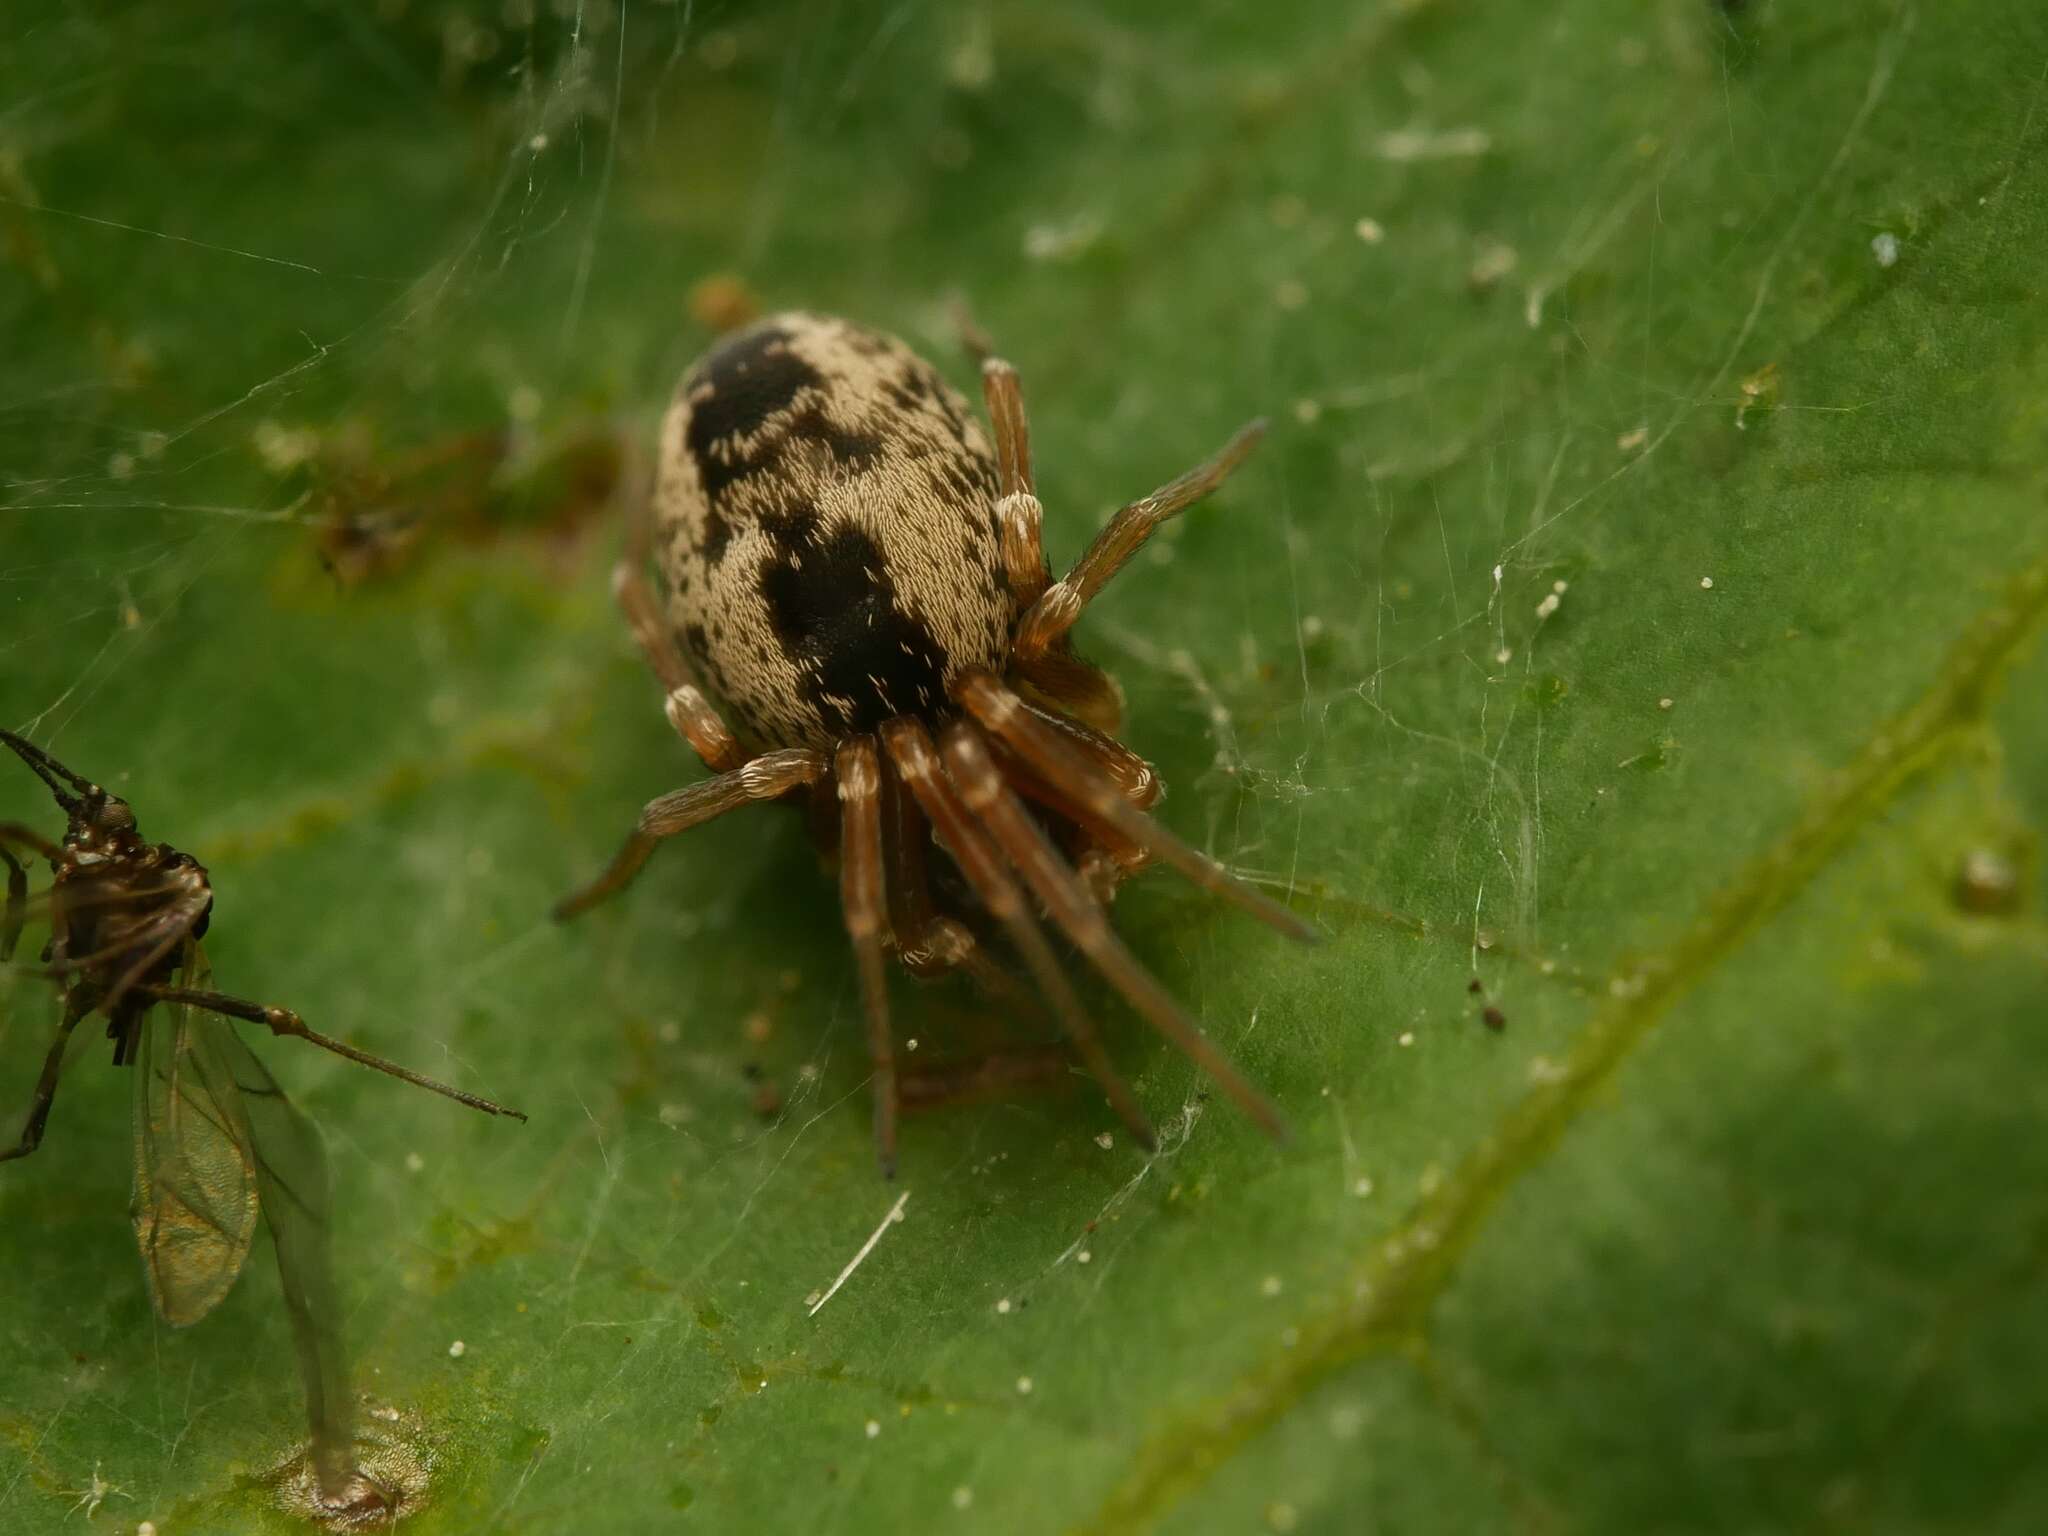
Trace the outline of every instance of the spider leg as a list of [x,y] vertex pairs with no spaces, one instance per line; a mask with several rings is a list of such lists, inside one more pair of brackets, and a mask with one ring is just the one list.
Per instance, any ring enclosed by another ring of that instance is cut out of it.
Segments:
[[730,729],[704,693],[663,618],[660,605],[646,574],[651,536],[644,460],[629,452],[629,470],[622,477],[622,494],[626,503],[626,547],[612,574],[612,594],[649,666],[665,688],[665,712],[671,724],[714,773],[742,768],[747,760]]
[[526,1121],[526,1114],[447,1085],[308,1027],[296,1012],[235,997],[209,989],[172,986],[155,986],[137,989],[141,994],[159,1002],[180,1004],[263,1025],[277,1035],[302,1039],[354,1062],[398,1078],[484,1112]]
[[979,987],[1014,1010],[1034,1012],[1036,1001],[1014,976],[991,958],[966,924],[937,912],[931,896],[926,853],[928,838],[926,819],[895,773],[883,771],[884,866],[891,942],[903,967],[922,980],[963,969]]
[[1101,732],[1112,734],[1121,728],[1125,701],[1120,687],[1108,673],[1074,652],[1069,637],[1063,635],[1048,649],[1028,659],[1013,658],[1009,674],[1034,697]]
[[845,923],[855,952],[873,1076],[874,1130],[878,1159],[885,1177],[894,1178],[897,1116],[899,1103],[884,972],[884,931],[888,918],[883,860],[881,767],[874,739],[857,735],[839,745],[834,764],[841,811],[841,892]]
[[948,775],[970,813],[977,817],[1062,930],[1154,1028],[1180,1048],[1257,1121],[1276,1137],[1286,1135],[1285,1123],[1276,1107],[1261,1094],[1183,1011],[1116,936],[1100,906],[1006,784],[974,725],[961,719],[946,728],[940,741]]
[[1316,932],[1292,912],[1226,872],[1220,865],[1181,841],[1123,795],[1115,781],[1049,726],[1016,696],[983,672],[968,672],[956,686],[956,696],[969,712],[1041,779],[1077,799],[1086,811],[1156,858],[1176,868],[1196,884],[1227,899],[1281,931],[1304,941],[1314,941]]
[[1266,429],[1262,420],[1247,424],[1212,458],[1117,512],[1062,580],[1043,590],[1018,623],[1013,647],[1020,663],[1029,664],[1050,649],[1072,626],[1086,606],[1162,523],[1193,505],[1221,485],[1257,444]]
[[891,761],[986,909],[1003,925],[1084,1062],[1134,1137],[1150,1151],[1157,1141],[1137,1099],[1111,1063],[1092,1020],[1084,1010],[1017,887],[1003,868],[1002,860],[941,770],[929,735],[920,721],[901,717],[886,724],[882,730]]
[[38,1149],[53,1102],[68,1042],[74,1028],[87,1011],[82,998],[67,998],[57,1034],[43,1063],[29,1113],[17,1144],[0,1152],[0,1163],[26,1156]]
[[807,749],[788,749],[767,753],[707,781],[656,798],[643,807],[637,825],[599,879],[557,903],[553,913],[558,922],[572,918],[624,887],[633,879],[659,842],[752,801],[773,799],[822,777],[827,767],[823,754]]
[[1042,547],[1042,507],[1035,494],[1031,462],[1029,428],[1018,377],[1012,365],[1000,357],[987,357],[980,364],[984,397],[993,427],[997,456],[999,498],[996,505],[1005,568],[1011,590],[1012,618],[1025,610],[1044,592],[1051,578]]

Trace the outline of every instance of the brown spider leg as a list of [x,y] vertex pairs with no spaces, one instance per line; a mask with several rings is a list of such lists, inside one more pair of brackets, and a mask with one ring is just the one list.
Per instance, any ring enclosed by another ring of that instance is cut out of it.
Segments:
[[524,1113],[438,1081],[308,1027],[295,1011],[236,998],[210,989],[173,986],[138,987],[138,994],[163,1003],[180,1004],[266,1026],[274,1035],[299,1038],[342,1057],[489,1114],[507,1116],[524,1122],[528,1117]]
[[1033,698],[1102,732],[1113,733],[1121,728],[1125,704],[1121,688],[1107,672],[1074,652],[1069,636],[1062,636],[1051,648],[1025,661],[1013,657],[1009,673],[1011,679]]
[[1038,777],[1080,801],[1087,811],[1164,863],[1174,867],[1198,885],[1230,901],[1279,930],[1308,943],[1317,940],[1316,932],[1289,910],[1228,873],[1219,864],[1188,846],[1124,797],[1110,776],[1043,723],[1025,704],[986,673],[966,672],[954,688],[956,697],[976,719],[1030,767]]
[[665,689],[665,712],[671,724],[713,772],[727,772],[745,766],[746,757],[728,726],[706,696],[662,616],[659,602],[646,576],[650,542],[647,477],[639,454],[630,454],[631,467],[622,479],[627,521],[625,550],[612,571],[612,595],[645,659]]
[[901,717],[884,725],[883,736],[893,765],[937,830],[939,837],[987,910],[1006,928],[1017,951],[1050,1001],[1069,1039],[1133,1136],[1148,1150],[1156,1148],[1156,1137],[1133,1093],[1112,1065],[1092,1020],[1084,1010],[1013,880],[1005,872],[998,852],[989,844],[941,771],[928,733],[920,721]]
[[1015,1011],[1034,1012],[1036,1000],[1018,980],[988,956],[971,929],[956,919],[938,913],[931,898],[926,852],[928,837],[926,820],[895,774],[883,772],[884,867],[891,939],[901,964],[919,979],[932,979],[956,969],[965,971],[980,988]]
[[997,456],[999,498],[996,505],[1002,555],[1011,592],[1011,617],[1024,612],[1046,588],[1051,579],[1042,548],[1042,508],[1034,490],[1028,422],[1017,374],[1007,360],[989,356],[981,364],[984,398],[992,423]]
[[27,1156],[37,1149],[42,1139],[53,1102],[68,1042],[73,1030],[88,1011],[83,998],[67,998],[57,1033],[43,1064],[30,1110],[17,1144],[0,1152],[0,1163]]
[[888,914],[883,863],[881,804],[881,766],[873,737],[855,735],[838,746],[834,765],[841,810],[841,893],[845,924],[855,952],[872,1069],[875,1144],[883,1177],[894,1178],[898,1097],[884,970],[883,932]]
[[600,878],[557,903],[552,914],[558,922],[570,919],[624,887],[633,879],[659,842],[752,801],[773,799],[820,778],[828,767],[822,754],[808,749],[786,749],[757,756],[743,766],[706,781],[656,798],[643,807],[636,826]]
[[1062,580],[1045,589],[1018,623],[1013,648],[1018,663],[1027,666],[1048,651],[1072,626],[1086,606],[1162,523],[1191,506],[1221,485],[1256,445],[1266,430],[1262,419],[1247,424],[1212,458],[1117,512]]
[[1100,972],[1152,1025],[1191,1058],[1253,1118],[1277,1138],[1286,1136],[1286,1124],[1278,1109],[1245,1078],[1218,1047],[1204,1035],[1114,933],[1102,909],[1006,784],[973,724],[961,719],[946,728],[940,742],[950,781],[1065,934],[1088,956]]

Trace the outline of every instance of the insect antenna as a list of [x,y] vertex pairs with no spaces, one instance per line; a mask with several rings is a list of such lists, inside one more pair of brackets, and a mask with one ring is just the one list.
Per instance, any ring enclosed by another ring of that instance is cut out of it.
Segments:
[[69,815],[81,809],[82,798],[91,794],[96,787],[58,762],[26,739],[4,728],[0,728],[0,740],[15,751],[47,784],[60,807]]

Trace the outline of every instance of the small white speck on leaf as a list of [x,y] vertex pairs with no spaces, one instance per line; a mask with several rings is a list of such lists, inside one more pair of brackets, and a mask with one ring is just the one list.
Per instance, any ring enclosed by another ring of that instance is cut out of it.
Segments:
[[1016,1390],[1021,1395],[1029,1395],[1034,1389],[1033,1379],[1027,1375],[1017,1377]]
[[544,151],[548,147],[549,137],[545,132],[536,132],[529,138],[528,147],[532,152],[537,153]]
[[1512,659],[1513,653],[1511,648],[1503,646],[1494,654],[1497,664],[1505,665]]
[[1260,1290],[1262,1295],[1269,1298],[1277,1296],[1281,1293],[1283,1286],[1282,1278],[1275,1274],[1269,1274],[1261,1280]]
[[1084,1248],[1079,1251],[1076,1255],[1076,1262],[1083,1265],[1091,1264],[1092,1260],[1092,1251]]
[[878,1420],[871,1418],[865,1422],[864,1431],[867,1439],[874,1439],[878,1437],[881,1431],[881,1426]]
[[1713,578],[1709,576],[1703,576],[1700,580],[1699,585],[1702,590],[1712,590],[1715,584]]
[[448,1346],[448,1354],[451,1359],[461,1359],[466,1353],[466,1344],[462,1339],[457,1339]]
[[1900,252],[1900,245],[1896,236],[1889,231],[1880,233],[1871,240],[1871,249],[1874,257],[1880,268],[1890,268],[1897,262]]
[[1412,1031],[1404,1031],[1397,1038],[1397,1045],[1408,1048],[1414,1044],[1415,1036]]
[[1658,699],[1658,708],[1666,712],[1674,707],[1674,701],[1669,695]]
[[906,1050],[912,1052],[916,1051],[919,1046],[919,1041],[914,1037],[906,1040]]
[[1113,1133],[1105,1131],[1094,1137],[1095,1144],[1100,1148],[1106,1151],[1112,1149],[1114,1145]]
[[1293,407],[1293,412],[1297,421],[1304,425],[1311,425],[1318,420],[1322,412],[1322,407],[1319,401],[1311,397],[1304,397],[1296,401]]
[[1373,1180],[1367,1176],[1361,1176],[1355,1180],[1352,1186],[1352,1194],[1359,1198],[1366,1198],[1372,1194],[1374,1187]]
[[1410,129],[1385,133],[1378,138],[1376,149],[1381,158],[1397,163],[1431,160],[1475,157],[1486,153],[1491,147],[1491,135],[1483,128],[1467,127],[1434,132]]
[[1361,217],[1353,227],[1359,241],[1369,245],[1377,245],[1385,239],[1385,228],[1375,219],[1368,217]]
[[1540,619],[1546,619],[1553,615],[1561,605],[1561,599],[1555,592],[1548,594],[1540,601],[1535,610],[1536,616]]
[[955,1488],[952,1495],[952,1503],[956,1509],[965,1510],[973,1504],[973,1490],[969,1487],[963,1485]]
[[416,1175],[423,1171],[426,1165],[423,1157],[417,1151],[407,1153],[405,1160],[405,1166],[408,1172]]
[[157,1528],[152,1521],[144,1520],[137,1525],[136,1536],[157,1536]]
[[1467,284],[1476,292],[1483,292],[1494,287],[1515,270],[1519,260],[1518,253],[1510,246],[1496,242],[1482,247],[1467,272]]
[[1013,1304],[1010,1298],[1005,1297],[997,1300],[994,1309],[999,1315],[1007,1315],[1012,1309]]

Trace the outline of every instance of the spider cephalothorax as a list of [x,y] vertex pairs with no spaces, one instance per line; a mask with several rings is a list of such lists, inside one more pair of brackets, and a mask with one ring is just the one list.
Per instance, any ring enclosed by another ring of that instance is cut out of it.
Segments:
[[[993,357],[981,369],[995,446],[936,370],[897,340],[827,316],[775,315],[723,341],[683,377],[663,425],[649,518],[639,515],[613,585],[631,628],[667,692],[666,714],[716,777],[651,801],[606,874],[557,908],[569,917],[626,884],[659,841],[752,800],[807,800],[839,860],[843,903],[859,969],[874,1080],[876,1140],[884,1170],[892,1168],[899,1092],[882,969],[888,951],[921,976],[961,967],[998,989],[1008,974],[986,951],[998,934],[1031,977],[1125,1123],[1149,1147],[1153,1133],[1060,968],[1038,920],[1047,916],[1131,1003],[1270,1130],[1281,1119],[1116,938],[1104,910],[1121,878],[1157,858],[1296,937],[1312,936],[1298,919],[1185,845],[1145,813],[1161,791],[1149,765],[1112,738],[1122,710],[1115,684],[1072,651],[1068,633],[1086,605],[1160,524],[1219,486],[1259,439],[1262,423],[1246,426],[1211,460],[1119,511],[1063,579],[1053,582],[1043,556],[1026,418],[1014,370]],[[958,876],[935,889],[926,872],[932,842],[950,857]],[[646,580],[649,533],[667,601]]]

